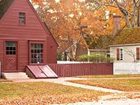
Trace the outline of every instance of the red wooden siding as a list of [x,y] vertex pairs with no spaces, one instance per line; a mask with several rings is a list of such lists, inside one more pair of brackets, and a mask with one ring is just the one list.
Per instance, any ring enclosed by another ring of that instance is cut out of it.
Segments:
[[111,63],[100,63],[98,64],[49,64],[49,65],[54,72],[59,76],[57,77],[69,77],[73,76],[86,75],[112,75],[113,73],[113,64]]
[[2,76],[1,65],[1,61],[0,64],[0,79]]
[[3,58],[4,48],[3,50],[4,46],[3,44],[4,44],[3,40],[0,40],[0,59],[1,65],[1,69],[3,69]]
[[28,52],[29,52],[28,47],[28,41],[26,40],[21,40],[19,41],[18,42],[18,50],[19,48],[18,53],[18,71],[24,71],[25,69],[25,65],[28,65],[29,61],[29,57]]
[[57,63],[57,58],[56,60],[57,56],[57,46],[54,46],[53,43],[53,38],[52,40],[48,40],[52,38],[50,37],[48,38],[47,39],[47,43],[49,43],[51,44],[47,44],[47,63]]
[[[14,0],[14,1],[8,10],[2,18],[1,20],[0,27],[0,31],[2,36],[3,34],[3,37],[9,37],[7,38],[11,37],[27,39],[38,39],[36,38],[44,40],[46,39],[46,33],[44,29],[41,24],[41,23],[38,19],[29,5],[27,1],[28,0]],[[26,14],[26,24],[24,25],[19,25],[18,14],[20,12],[25,12]]]

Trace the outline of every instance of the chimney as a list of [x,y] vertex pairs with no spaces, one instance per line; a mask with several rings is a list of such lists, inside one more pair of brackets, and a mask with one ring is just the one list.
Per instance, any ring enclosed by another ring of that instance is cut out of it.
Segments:
[[120,24],[121,18],[121,16],[117,15],[113,15],[113,25],[114,23],[113,30],[113,35],[116,35],[117,33],[121,28]]

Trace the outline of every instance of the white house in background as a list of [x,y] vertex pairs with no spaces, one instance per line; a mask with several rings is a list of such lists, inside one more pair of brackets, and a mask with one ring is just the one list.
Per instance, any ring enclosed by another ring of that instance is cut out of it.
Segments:
[[122,62],[129,63],[136,62],[140,62],[140,43],[136,43],[132,44],[123,44],[111,45],[110,48],[110,55],[113,59],[114,58],[115,61],[113,62]]
[[111,45],[110,48],[110,55],[113,59],[114,57],[114,61],[113,70],[114,74],[140,74],[140,43],[137,43],[133,44],[125,44]]
[[110,45],[110,55],[113,59],[114,57],[114,65],[113,70],[114,68],[114,74],[140,74],[140,28],[135,28],[131,29],[125,29],[120,32],[115,38],[113,42],[113,45]]

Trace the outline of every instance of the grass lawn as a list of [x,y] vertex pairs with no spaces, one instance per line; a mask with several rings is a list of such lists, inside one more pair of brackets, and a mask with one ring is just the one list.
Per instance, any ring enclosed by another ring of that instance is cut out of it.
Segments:
[[[140,75],[116,75],[112,76],[83,76],[84,78],[87,77],[91,79],[87,80],[77,80],[71,81],[71,82],[83,84],[94,86],[104,87],[107,88],[119,90],[125,91],[129,91],[140,92],[140,79],[139,77]],[[131,78],[134,77],[136,78]]]
[[125,74],[123,75],[96,75],[82,76],[78,76],[81,78],[129,78],[134,77],[132,78],[136,77],[140,77],[140,74],[135,74],[131,75],[127,74],[129,75]]
[[106,93],[100,92],[87,90],[78,88],[70,87],[56,84],[50,83],[41,82],[33,83],[15,83],[11,82],[5,83],[0,82],[0,105],[45,105],[57,103],[57,104],[62,103],[80,102],[81,101],[90,101],[97,100],[99,96],[105,95],[109,93]]
[[11,81],[4,79],[0,79],[0,82],[11,82]]

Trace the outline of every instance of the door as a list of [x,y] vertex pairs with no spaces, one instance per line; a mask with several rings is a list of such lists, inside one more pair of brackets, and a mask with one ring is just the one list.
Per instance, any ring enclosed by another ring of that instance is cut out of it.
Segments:
[[5,53],[4,64],[5,62],[4,67],[4,71],[7,72],[16,72],[17,70],[17,42],[13,41],[6,41],[5,44]]

